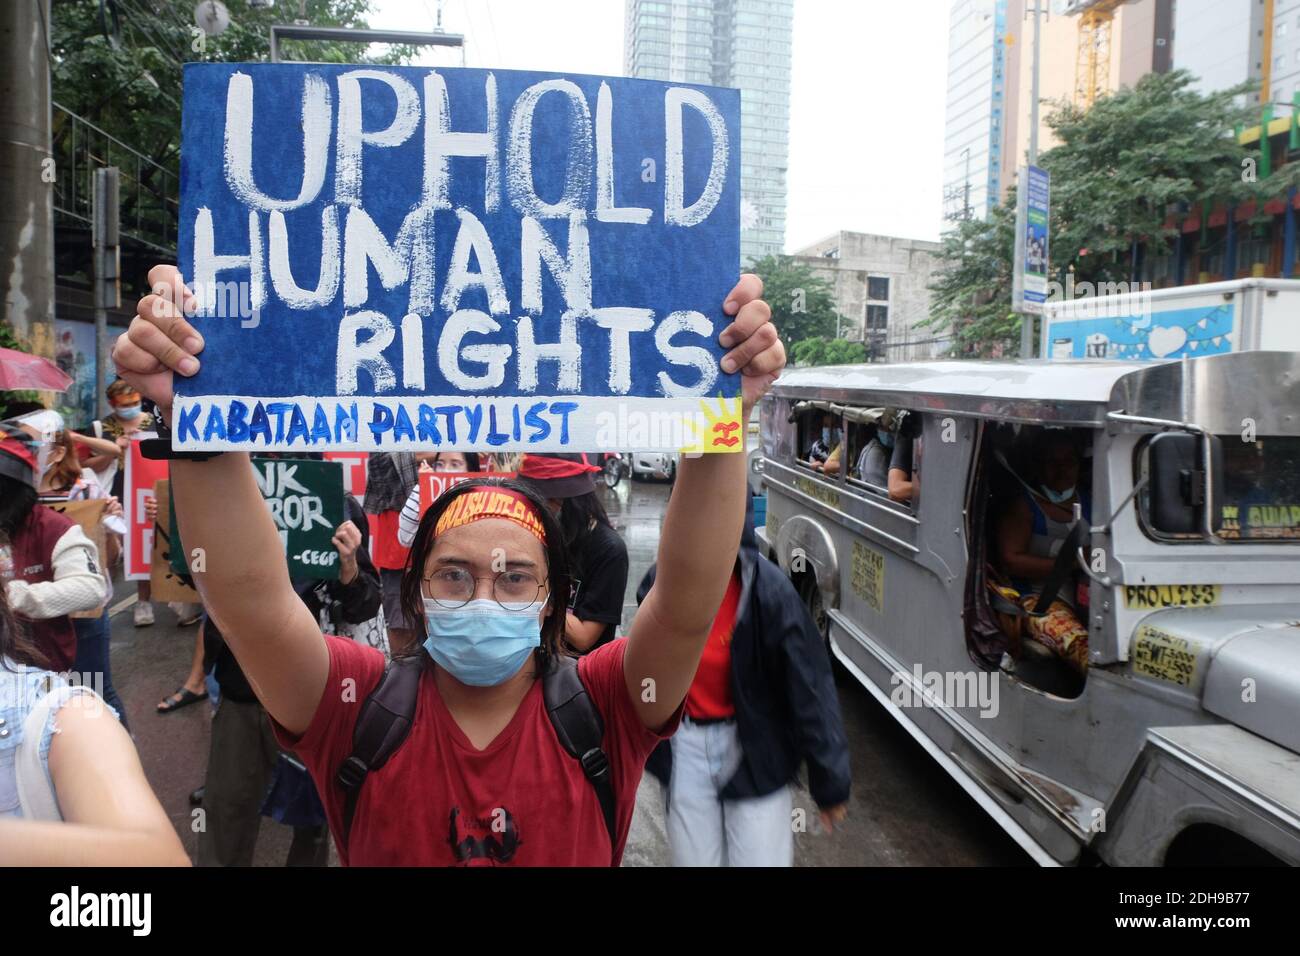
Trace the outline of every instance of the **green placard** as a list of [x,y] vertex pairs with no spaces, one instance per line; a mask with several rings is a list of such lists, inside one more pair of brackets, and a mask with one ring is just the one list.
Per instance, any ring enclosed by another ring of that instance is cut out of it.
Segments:
[[[339,556],[331,540],[345,516],[342,464],[338,462],[297,459],[276,459],[252,457],[252,463],[258,485],[275,521],[287,557],[290,576],[294,578],[337,579],[339,575]],[[173,505],[171,521],[176,546],[171,551],[173,569],[179,573],[189,574],[186,550],[181,543]]]

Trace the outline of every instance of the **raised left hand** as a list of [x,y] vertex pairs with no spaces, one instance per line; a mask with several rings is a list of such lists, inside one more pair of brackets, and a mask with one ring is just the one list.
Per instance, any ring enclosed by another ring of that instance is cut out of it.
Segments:
[[731,350],[722,358],[722,370],[728,373],[739,371],[742,375],[742,393],[746,409],[752,408],[765,394],[786,364],[786,353],[771,319],[771,308],[761,297],[763,287],[762,280],[754,274],[744,274],[725,300],[723,310],[735,320],[720,333],[719,344]]
[[340,556],[340,581],[348,585],[358,572],[356,554],[361,544],[361,533],[354,523],[349,520],[343,522],[337,529],[332,541]]

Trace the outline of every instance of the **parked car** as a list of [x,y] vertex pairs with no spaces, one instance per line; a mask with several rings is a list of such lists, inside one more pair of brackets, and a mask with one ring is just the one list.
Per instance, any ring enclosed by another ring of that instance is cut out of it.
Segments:
[[676,454],[667,452],[638,452],[632,454],[631,473],[633,480],[658,479],[671,482],[675,480],[676,464]]

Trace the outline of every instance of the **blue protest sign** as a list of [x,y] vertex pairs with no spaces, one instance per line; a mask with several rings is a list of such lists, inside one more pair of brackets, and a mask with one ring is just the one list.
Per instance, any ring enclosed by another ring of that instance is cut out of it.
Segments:
[[739,92],[632,79],[506,71],[281,64],[189,64],[184,79],[180,269],[199,301],[193,321],[207,341],[198,375],[176,379],[174,444],[187,449],[320,450],[559,450],[652,449],[730,451],[742,448],[739,376],[721,373],[717,335],[729,322],[721,305],[739,275]]

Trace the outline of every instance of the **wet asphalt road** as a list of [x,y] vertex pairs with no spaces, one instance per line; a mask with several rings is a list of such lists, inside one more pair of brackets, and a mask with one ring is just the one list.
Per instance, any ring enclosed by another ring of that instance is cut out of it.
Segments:
[[[836,666],[839,697],[851,750],[853,788],[848,819],[832,834],[808,832],[796,836],[797,866],[1027,865],[1029,859],[846,672]],[[211,708],[205,701],[161,717],[155,711],[156,703],[179,686],[188,671],[197,627],[180,628],[167,606],[155,603],[156,625],[135,629],[128,603],[135,593],[134,584],[117,584],[115,606],[124,605],[113,618],[112,657],[114,682],[124,700],[145,771],[192,856],[197,851],[194,811],[187,802],[190,791],[202,784],[206,766]],[[611,519],[628,544],[631,569],[625,601],[624,626],[634,617],[636,586],[654,558],[669,485],[624,481],[616,490],[603,492]],[[624,862],[625,866],[658,866],[667,864],[661,788],[648,774],[642,782]],[[256,865],[282,866],[288,850],[291,830],[264,818],[256,855]],[[805,808],[810,821],[816,816],[815,805],[802,785],[796,792],[795,806]]]

